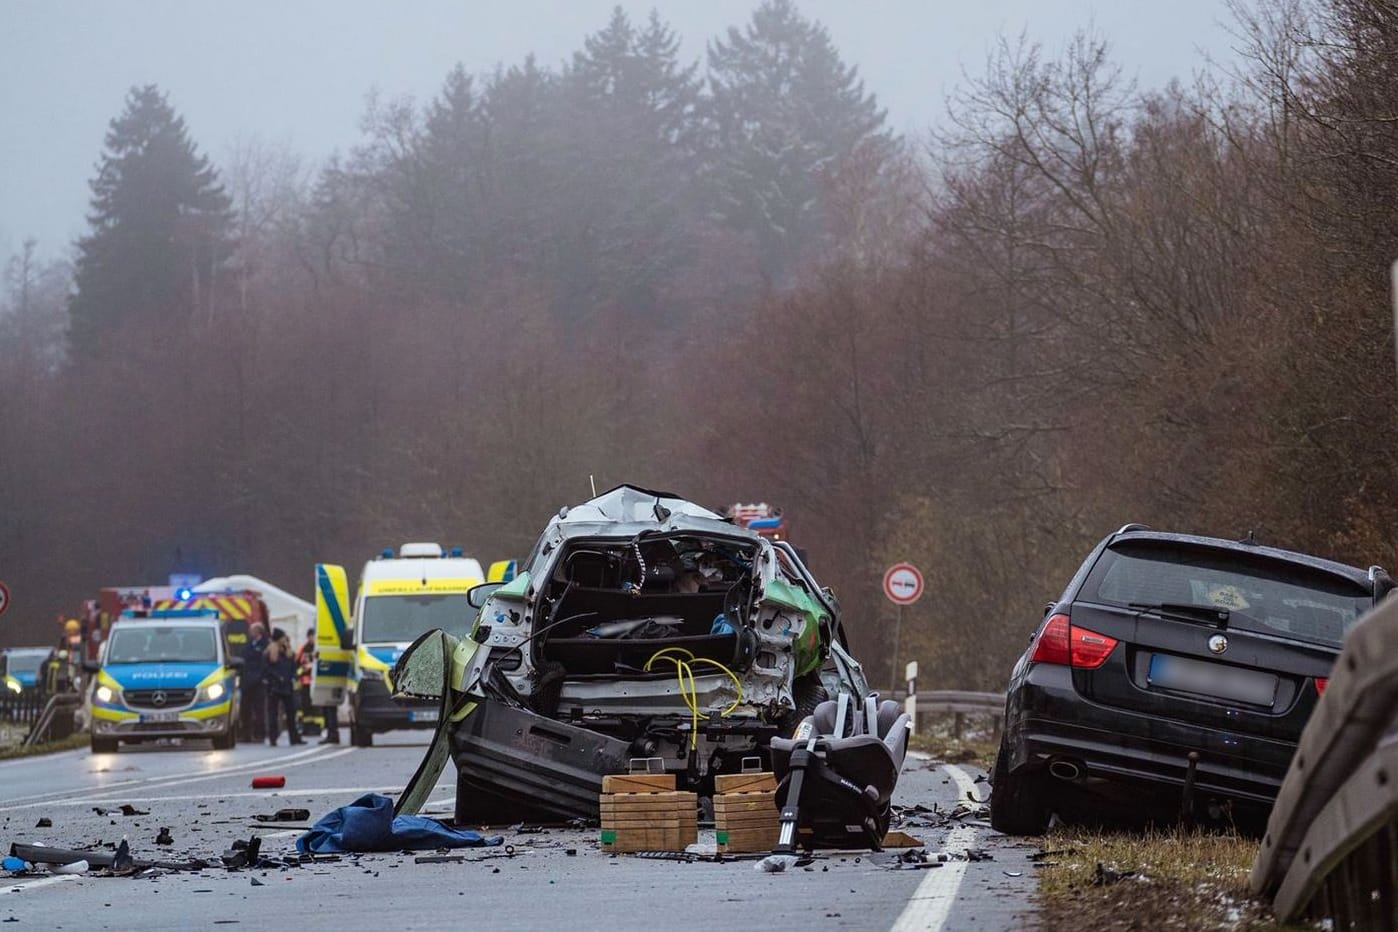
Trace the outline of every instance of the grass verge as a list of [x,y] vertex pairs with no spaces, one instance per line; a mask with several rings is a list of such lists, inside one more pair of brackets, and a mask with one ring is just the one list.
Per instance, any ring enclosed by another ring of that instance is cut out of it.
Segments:
[[959,764],[968,763],[986,771],[990,771],[998,745],[991,737],[983,735],[969,735],[958,739],[949,735],[935,732],[927,734],[917,734],[911,737],[909,745],[912,749],[927,753],[940,762]]
[[44,743],[29,747],[18,745],[6,747],[0,747],[0,761],[34,756],[81,748],[87,746],[89,742],[89,736],[83,732],[56,741]]
[[1262,902],[1252,899],[1247,881],[1257,850],[1257,840],[1188,830],[1116,833],[1077,828],[1055,828],[1043,840],[1044,852],[1039,879],[1039,899],[1046,930],[1165,929],[1210,930],[1275,930],[1304,927],[1280,925]]

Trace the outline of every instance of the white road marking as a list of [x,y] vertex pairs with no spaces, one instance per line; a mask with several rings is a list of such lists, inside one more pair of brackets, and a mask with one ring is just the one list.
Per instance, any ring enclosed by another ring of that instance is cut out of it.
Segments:
[[77,750],[47,754],[38,754],[0,762],[0,770],[9,769],[22,765],[58,761],[89,753],[85,750]]
[[400,792],[398,788],[378,788],[362,787],[316,787],[303,789],[292,787],[275,790],[244,791],[231,793],[204,793],[184,795],[170,795],[131,797],[123,795],[119,799],[128,802],[181,801],[242,798],[287,799],[322,795],[377,792],[388,794]]
[[70,875],[55,875],[25,882],[21,884],[0,888],[0,895],[28,892],[28,891],[68,881],[75,881],[81,879],[82,875],[68,874]]
[[328,753],[322,753],[322,749],[313,749],[286,756],[242,764],[212,773],[200,772],[196,775],[170,775],[129,782],[124,784],[84,788],[62,794],[54,794],[44,798],[28,797],[34,801],[0,807],[0,813],[26,809],[127,802],[131,800],[123,786],[129,789],[153,790],[230,777],[245,776],[256,771],[279,771],[328,760],[356,751],[356,748],[345,748]]
[[[967,861],[948,861],[942,868],[929,868],[904,909],[891,928],[892,932],[936,932],[945,926],[967,868]],[[962,825],[950,830],[943,847],[948,852],[962,851],[973,846],[977,837],[976,828]],[[967,793],[976,798],[974,781],[962,767],[944,764],[944,768],[958,788],[958,799],[966,799]]]
[[[201,770],[180,772],[144,777],[130,778],[90,787],[81,787],[70,790],[32,795],[6,800],[7,803],[20,803],[64,798],[80,792],[96,792],[103,793],[116,791],[124,787],[153,786],[160,785],[164,781],[210,774],[206,768]],[[316,747],[282,757],[272,757],[235,764],[219,771],[219,775],[234,775],[255,770],[321,753],[328,748]],[[7,811],[11,808],[29,808],[9,806],[0,808],[0,812]],[[58,755],[52,755],[39,758],[51,760]]]

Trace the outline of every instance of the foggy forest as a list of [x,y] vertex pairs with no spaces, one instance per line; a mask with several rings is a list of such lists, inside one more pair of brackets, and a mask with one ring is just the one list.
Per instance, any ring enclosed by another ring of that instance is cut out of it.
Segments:
[[900,136],[826,31],[787,0],[768,0],[690,62],[664,19],[615,13],[557,66],[528,60],[450,71],[431,100],[371,99],[357,147],[317,165],[280,146],[249,144],[215,159],[181,117],[174,88],[133,87],[94,158],[87,232],[60,261],[42,260],[32,242],[6,260],[0,323],[0,566],[17,599],[1,638],[42,643],[100,586],[160,582],[170,572],[250,572],[307,595],[316,561],[351,564],[406,540],[436,540],[487,560],[523,557],[550,514],[625,481],[716,506],[747,500],[779,504],[816,574],[839,594],[853,645],[877,684],[889,680],[895,611],[878,590],[883,568],[904,559],[923,569],[929,591],[903,618],[899,661],[918,659],[930,688],[996,688],[1087,549],[1124,522],[1263,542],[1398,570],[1398,508],[1389,459],[1398,431],[1386,269],[1398,252],[1398,127],[1392,66],[1398,34],[1384,7],[1359,0],[1268,0],[1232,8],[1241,61],[1164,87],[1137,87],[1091,30],[1055,51],[1006,35],[945,102],[934,134]]

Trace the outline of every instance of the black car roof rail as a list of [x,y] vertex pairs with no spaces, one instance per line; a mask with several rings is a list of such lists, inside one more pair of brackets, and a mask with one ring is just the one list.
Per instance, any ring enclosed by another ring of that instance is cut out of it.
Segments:
[[1138,523],[1127,523],[1117,530],[1115,533],[1120,534],[1131,531],[1152,530],[1149,526]]

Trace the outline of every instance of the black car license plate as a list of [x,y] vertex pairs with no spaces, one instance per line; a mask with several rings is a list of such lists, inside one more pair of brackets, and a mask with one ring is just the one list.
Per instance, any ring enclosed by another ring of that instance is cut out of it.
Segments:
[[1278,675],[1162,654],[1153,654],[1149,668],[1148,682],[1153,686],[1262,706],[1271,706],[1274,701],[1279,680]]

